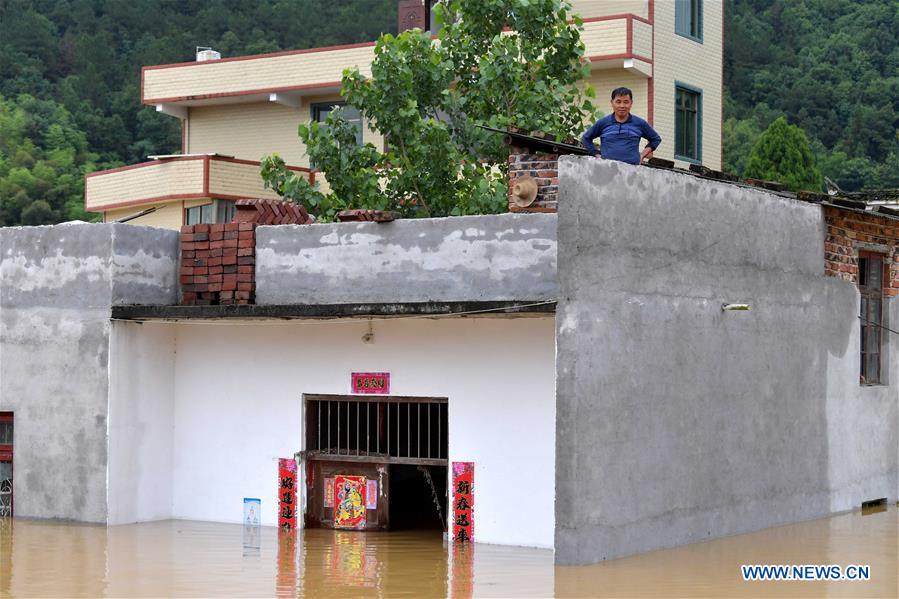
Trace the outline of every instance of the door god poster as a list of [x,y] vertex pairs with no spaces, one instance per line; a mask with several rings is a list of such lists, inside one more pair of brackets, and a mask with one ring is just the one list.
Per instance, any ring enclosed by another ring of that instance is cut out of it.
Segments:
[[366,478],[362,476],[345,476],[337,475],[334,480],[334,527],[342,529],[353,529],[360,530],[366,528]]

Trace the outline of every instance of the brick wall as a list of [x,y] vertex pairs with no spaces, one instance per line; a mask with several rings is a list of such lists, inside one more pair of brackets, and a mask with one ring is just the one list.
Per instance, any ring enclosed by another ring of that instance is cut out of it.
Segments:
[[255,299],[255,230],[258,225],[311,224],[314,220],[303,207],[289,202],[265,199],[243,199],[235,202],[235,215],[231,223],[190,225],[181,227],[181,261],[180,276],[182,305],[208,305],[253,304]]
[[181,262],[180,277],[183,305],[253,304],[255,289],[255,223],[235,223],[223,224],[200,224],[181,227]]
[[825,274],[858,284],[858,251],[870,251],[884,254],[886,263],[889,268],[889,275],[884,285],[884,295],[892,297],[899,294],[899,238],[899,220],[882,215],[846,210],[824,205],[823,210],[827,230],[825,240]]
[[[509,160],[509,180],[510,184],[509,199],[509,208],[511,212],[556,212],[558,205],[558,154],[542,153],[532,153],[529,149],[512,145],[510,149]],[[526,208],[518,207],[512,202],[511,189],[517,179],[525,175],[529,175],[534,178],[537,185],[537,196],[534,202]]]

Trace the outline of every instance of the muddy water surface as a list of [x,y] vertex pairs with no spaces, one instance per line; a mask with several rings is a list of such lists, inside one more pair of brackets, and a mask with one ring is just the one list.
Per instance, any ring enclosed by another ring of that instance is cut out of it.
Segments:
[[[483,545],[453,549],[432,533],[359,533],[312,530],[290,535],[271,528],[247,529],[237,525],[171,521],[112,527],[63,524],[20,520],[0,521],[0,597],[54,596],[121,597],[257,596],[300,597],[446,597],[751,596],[842,596],[899,597],[899,510],[892,508],[865,516],[859,512],[582,567],[553,567],[551,551]],[[743,582],[739,565],[750,564],[870,564],[870,582]]]

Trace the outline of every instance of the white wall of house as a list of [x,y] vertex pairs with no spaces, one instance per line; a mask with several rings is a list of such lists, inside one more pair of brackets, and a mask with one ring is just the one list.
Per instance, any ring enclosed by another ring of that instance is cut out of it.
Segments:
[[[392,394],[414,396],[444,396],[449,398],[450,461],[475,461],[475,535],[478,542],[544,547],[553,547],[555,474],[555,342],[553,317],[533,318],[497,318],[374,320],[374,343],[363,343],[361,338],[368,329],[367,320],[165,324],[169,334],[143,340],[163,352],[174,341],[173,392],[172,518],[239,523],[244,496],[262,499],[263,524],[276,525],[277,457],[288,457],[303,448],[302,393],[349,394],[351,371],[390,371]],[[130,393],[121,390],[112,400],[123,405],[134,405],[134,396],[144,394],[135,381]],[[121,345],[120,360],[141,358],[141,352]],[[119,373],[120,387],[126,386],[127,376]],[[130,451],[119,443],[116,452]],[[158,392],[167,393],[164,380]]]
[[174,380],[175,352],[173,327],[162,324],[116,322],[113,328],[110,347],[109,419],[108,423],[109,445],[107,499],[108,509],[107,524],[120,524],[172,518],[172,510],[174,395]]

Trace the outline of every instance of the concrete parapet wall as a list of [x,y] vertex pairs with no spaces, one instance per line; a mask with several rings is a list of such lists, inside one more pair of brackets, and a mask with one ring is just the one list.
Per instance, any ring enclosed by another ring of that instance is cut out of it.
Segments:
[[261,227],[257,229],[257,304],[332,304],[364,302],[486,301],[493,300],[554,300],[557,294],[556,261],[556,215],[531,214],[527,215],[503,214],[487,216],[400,220],[389,223],[344,223],[298,226]]
[[[557,376],[556,561],[563,564],[586,563],[813,518],[857,507],[865,500],[899,495],[899,420],[895,383],[899,377],[895,334],[883,348],[888,385],[859,385],[859,293],[853,284],[824,276],[824,220],[819,206],[784,199],[764,191],[700,179],[689,175],[585,158],[563,157],[560,163],[559,241],[560,298],[557,310]],[[722,312],[722,303],[750,303],[749,312]],[[886,300],[885,319],[899,322],[896,301]]]
[[14,499],[16,516],[67,519],[90,522],[106,522],[108,365],[109,357],[110,307],[115,304],[174,304],[177,297],[177,232],[124,225],[75,224],[0,229],[0,410],[15,412],[14,455]]

